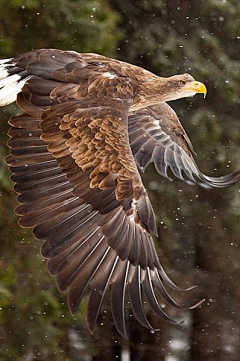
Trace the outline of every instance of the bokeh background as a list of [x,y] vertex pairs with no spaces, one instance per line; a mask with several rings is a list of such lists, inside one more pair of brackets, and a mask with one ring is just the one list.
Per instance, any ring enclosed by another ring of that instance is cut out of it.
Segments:
[[[40,243],[33,238],[30,231],[21,229],[14,214],[16,199],[4,159],[8,151],[6,146],[9,115],[19,112],[14,104],[0,110],[0,360],[30,360],[133,361],[240,361],[240,209],[239,184],[230,189],[209,191],[196,186],[190,186],[175,179],[171,182],[160,177],[151,165],[143,177],[157,215],[160,237],[156,242],[159,256],[170,277],[183,288],[198,285],[194,291],[171,294],[181,303],[189,306],[204,297],[207,301],[199,308],[192,311],[176,311],[163,304],[169,315],[179,321],[186,321],[181,325],[162,322],[149,312],[149,318],[159,332],[151,333],[135,322],[131,314],[127,310],[129,341],[121,339],[112,325],[108,299],[105,303],[95,335],[89,336],[85,322],[86,297],[75,317],[70,316],[66,303],[66,295],[59,293],[53,279],[47,273],[44,260],[39,255]],[[139,65],[161,76],[187,72],[206,84],[208,91],[206,99],[198,95],[193,98],[176,101],[170,104],[177,112],[194,145],[198,165],[204,173],[213,176],[222,175],[240,168],[240,0],[67,0],[0,0],[0,58],[11,57],[34,48],[57,48],[82,52],[96,52]]]

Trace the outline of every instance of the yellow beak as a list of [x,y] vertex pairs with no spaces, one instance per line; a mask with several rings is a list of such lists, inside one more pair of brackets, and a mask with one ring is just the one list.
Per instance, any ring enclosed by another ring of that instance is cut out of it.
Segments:
[[206,86],[202,83],[197,81],[193,81],[188,83],[181,89],[184,91],[192,91],[198,93],[203,93],[204,95],[204,99],[207,93],[207,89]]

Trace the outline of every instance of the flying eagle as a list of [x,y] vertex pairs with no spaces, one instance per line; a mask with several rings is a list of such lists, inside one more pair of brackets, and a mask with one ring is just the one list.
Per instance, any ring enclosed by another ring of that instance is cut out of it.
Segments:
[[123,337],[127,337],[124,310],[125,293],[128,292],[132,312],[139,323],[149,329],[153,328],[147,319],[143,305],[144,300],[158,317],[168,320],[157,299],[158,294],[170,305],[181,308],[169,295],[163,285],[180,290],[166,275],[158,258],[151,234],[158,234],[153,210],[138,170],[144,171],[148,164],[153,163],[158,173],[167,178],[168,167],[176,177],[191,183],[199,183],[208,187],[228,187],[240,180],[240,171],[221,177],[209,177],[201,173],[192,157],[192,145],[176,114],[166,102],[200,93],[206,94],[206,87],[188,74],[175,75],[167,78],[159,77],[139,67],[92,53],[81,54],[73,51],[63,51],[52,49],[42,49],[28,52],[15,58],[0,61],[0,106],[16,101],[24,114],[10,118],[9,142],[10,153],[6,160],[13,174],[11,178],[15,185],[19,204],[15,211],[21,217],[19,222],[22,227],[32,228],[35,238],[45,241],[40,252],[48,259],[47,266],[49,273],[55,277],[60,291],[68,290],[68,304],[71,314],[75,313],[84,294],[89,289],[87,320],[89,331],[93,333],[106,290],[110,287],[112,315],[117,330]]

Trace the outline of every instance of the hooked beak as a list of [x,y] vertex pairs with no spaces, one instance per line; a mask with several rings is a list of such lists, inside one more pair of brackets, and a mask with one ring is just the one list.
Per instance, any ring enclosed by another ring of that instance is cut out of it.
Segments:
[[197,93],[203,93],[205,98],[207,93],[207,89],[205,85],[203,83],[196,81],[191,81],[193,82],[189,82],[180,90],[185,91],[191,91]]

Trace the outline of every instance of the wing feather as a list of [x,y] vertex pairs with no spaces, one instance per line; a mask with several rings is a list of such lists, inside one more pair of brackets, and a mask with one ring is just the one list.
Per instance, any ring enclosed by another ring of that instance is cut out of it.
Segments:
[[143,307],[143,304],[141,288],[141,282],[140,278],[141,270],[138,266],[134,267],[131,265],[129,274],[128,289],[131,307],[134,315],[138,322],[145,327],[149,329],[153,328],[148,321],[146,317],[145,311]]
[[125,309],[124,311],[125,296],[127,281],[130,263],[129,261],[121,262],[123,261],[119,260],[114,270],[111,280],[111,302],[112,314],[115,326],[118,331],[122,337],[127,338],[127,335],[125,319]]
[[87,320],[89,331],[93,334],[103,300],[111,279],[113,273],[115,269],[118,259],[114,251],[107,253],[105,261],[100,266],[97,274],[93,278],[90,284],[90,291],[88,303],[87,316]]
[[168,321],[175,322],[169,318],[164,312],[160,306],[157,300],[153,289],[152,282],[152,281],[149,268],[145,271],[141,270],[142,276],[142,281],[143,291],[146,298],[147,302],[154,313],[159,317],[167,321]]
[[73,315],[76,311],[89,284],[94,275],[97,271],[100,265],[104,260],[104,259],[110,250],[110,247],[107,247],[106,239],[103,239],[96,250],[91,254],[91,258],[87,261],[90,263],[82,267],[78,267],[75,279],[71,278],[71,283],[68,288],[68,305],[70,310]]

